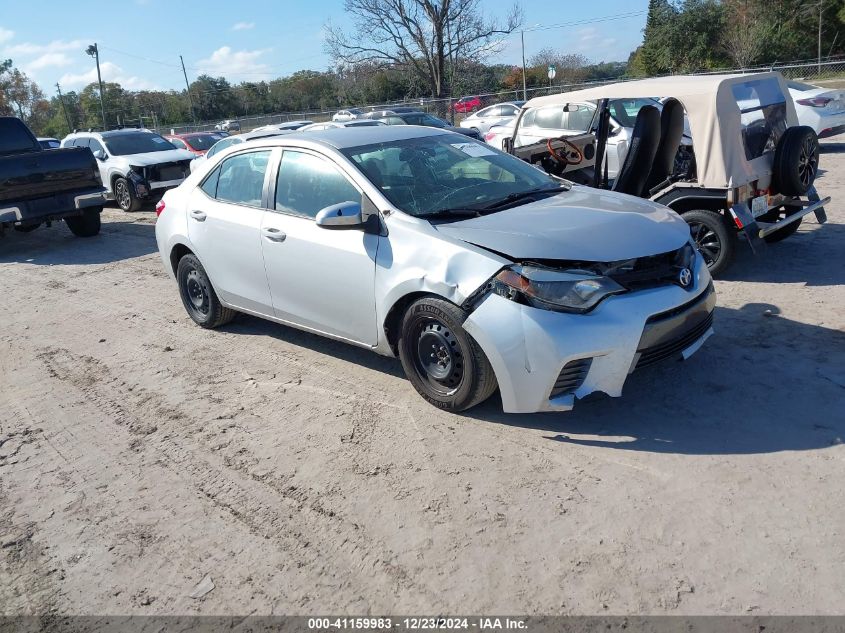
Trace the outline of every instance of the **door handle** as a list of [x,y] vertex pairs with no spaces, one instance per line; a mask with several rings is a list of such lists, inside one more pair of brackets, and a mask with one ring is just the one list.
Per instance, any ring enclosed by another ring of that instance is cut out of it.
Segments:
[[200,210],[191,210],[190,215],[193,219],[201,222],[206,220],[207,214]]
[[286,234],[279,229],[275,228],[263,228],[262,231],[262,235],[269,240],[276,242],[283,242],[286,238]]

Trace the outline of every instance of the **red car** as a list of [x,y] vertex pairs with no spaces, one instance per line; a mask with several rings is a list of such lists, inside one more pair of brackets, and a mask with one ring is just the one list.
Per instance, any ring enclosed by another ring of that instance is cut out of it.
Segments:
[[449,107],[457,113],[468,113],[473,112],[481,108],[483,104],[479,96],[464,96],[452,105]]
[[210,132],[198,132],[194,133],[189,133],[165,136],[169,141],[179,149],[185,149],[197,155],[203,155],[217,142],[226,136],[225,134]]

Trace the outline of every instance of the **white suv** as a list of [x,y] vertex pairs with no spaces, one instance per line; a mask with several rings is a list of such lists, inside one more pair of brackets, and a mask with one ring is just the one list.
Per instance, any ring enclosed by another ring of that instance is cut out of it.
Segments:
[[107,189],[109,196],[115,200],[124,211],[137,211],[145,202],[156,203],[166,191],[179,185],[190,173],[190,165],[195,155],[187,151],[179,149],[159,135],[147,130],[123,129],[114,131],[73,133],[62,140],[62,147],[89,147],[97,160],[103,184]]

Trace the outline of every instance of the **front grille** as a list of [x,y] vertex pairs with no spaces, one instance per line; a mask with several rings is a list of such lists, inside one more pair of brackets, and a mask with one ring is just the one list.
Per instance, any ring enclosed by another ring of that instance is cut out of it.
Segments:
[[675,356],[688,347],[705,334],[712,325],[713,319],[713,312],[711,311],[704,320],[689,330],[685,331],[676,338],[654,346],[647,348],[638,351],[641,355],[637,363],[636,368],[637,369],[650,365]]
[[166,181],[182,179],[188,176],[186,167],[180,163],[167,163],[155,166],[151,170],[151,181]]
[[583,383],[591,366],[592,358],[585,358],[568,362],[561,371],[550,394],[550,398],[565,394],[571,393],[578,389]]
[[633,259],[625,262],[621,262],[605,273],[609,277],[627,289],[634,290],[679,283],[679,273],[684,268],[693,269],[694,251],[691,245],[687,244],[679,249],[661,254]]

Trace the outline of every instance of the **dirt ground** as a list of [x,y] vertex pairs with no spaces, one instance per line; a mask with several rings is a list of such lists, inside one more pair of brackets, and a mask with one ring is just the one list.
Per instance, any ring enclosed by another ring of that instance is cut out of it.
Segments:
[[[716,333],[693,359],[640,372],[629,378],[623,398],[591,397],[566,414],[504,415],[497,397],[466,415],[448,415],[425,404],[403,377],[398,361],[246,316],[216,332],[203,331],[190,322],[155,250],[153,213],[106,210],[101,237],[75,239],[63,225],[0,239],[0,614],[268,614],[463,613],[588,614],[844,614],[845,576],[845,137],[825,143],[819,189],[834,198],[825,227],[808,219],[796,235],[755,258],[744,246],[727,279],[718,281]],[[215,588],[201,597],[189,596],[207,575]]]

